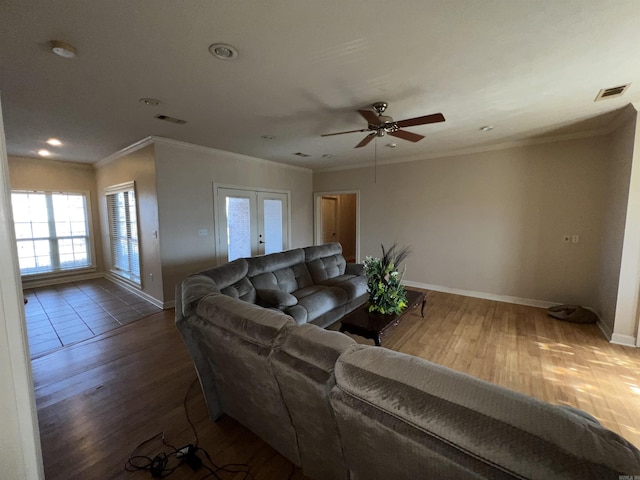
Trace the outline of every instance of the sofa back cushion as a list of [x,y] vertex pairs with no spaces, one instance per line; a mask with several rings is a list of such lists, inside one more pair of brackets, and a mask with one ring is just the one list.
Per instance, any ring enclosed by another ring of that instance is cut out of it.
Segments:
[[270,289],[278,289],[286,293],[290,293],[313,284],[307,268],[304,262],[304,253],[300,248],[288,251],[271,254],[247,259],[248,263],[248,276],[254,288],[267,290]]
[[252,284],[247,278],[248,269],[249,267],[247,259],[240,258],[231,262],[200,272],[200,274],[208,277],[214,280],[220,292],[233,298],[239,298],[247,302],[252,303],[256,303],[256,294]]
[[318,284],[329,279],[345,274],[346,262],[342,254],[342,248],[340,243],[331,243],[323,245],[313,246],[304,248],[305,260],[314,284]]
[[296,435],[290,416],[271,368],[270,357],[273,351],[279,347],[286,335],[286,331],[296,324],[291,318],[281,312],[264,308],[220,294],[206,296],[197,306],[197,316],[192,319],[192,328],[198,329],[202,349],[211,366],[223,411],[250,429],[292,462],[299,465],[300,461]]
[[557,479],[563,478],[602,479],[640,471],[640,452],[619,436],[584,416],[454,371],[418,358],[381,348],[361,346],[342,354],[336,365],[336,384],[330,396],[343,442],[346,458],[354,480],[368,478],[534,478]]
[[311,324],[304,324],[290,331],[280,350],[274,353],[272,361],[274,371],[297,432],[303,471],[307,476],[316,480],[344,480],[348,478],[348,474],[337,427],[329,401],[329,392],[335,384],[334,369],[335,363],[340,354],[355,345],[355,341],[339,332],[326,330]]

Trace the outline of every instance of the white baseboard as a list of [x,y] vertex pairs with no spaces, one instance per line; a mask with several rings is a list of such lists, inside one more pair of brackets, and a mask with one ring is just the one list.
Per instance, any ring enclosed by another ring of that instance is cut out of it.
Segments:
[[610,341],[611,343],[625,346],[636,347],[636,338],[632,336],[613,333],[611,336]]
[[[158,308],[165,309],[164,303],[139,289],[113,275],[106,273],[104,276],[104,278],[112,282],[134,294],[151,303]],[[171,307],[165,307],[170,309]]]
[[91,272],[93,273],[88,273],[72,275],[68,275],[57,277],[56,276],[35,280],[22,279],[22,285],[23,289],[29,289],[75,282],[94,279],[103,278],[104,274],[100,272]]
[[509,296],[493,294],[484,292],[472,291],[423,283],[410,281],[404,281],[403,284],[410,287],[420,288],[424,289],[470,297],[522,305],[544,308],[548,308],[560,304],[557,302],[552,302]]

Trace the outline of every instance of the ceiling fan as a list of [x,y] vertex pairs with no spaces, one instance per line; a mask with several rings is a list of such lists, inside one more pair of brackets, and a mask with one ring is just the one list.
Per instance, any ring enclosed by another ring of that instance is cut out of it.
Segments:
[[387,134],[399,138],[413,142],[417,142],[424,138],[424,136],[400,129],[407,127],[442,122],[446,120],[441,113],[432,114],[399,121],[395,122],[391,116],[383,115],[388,105],[386,102],[377,102],[371,105],[375,111],[367,110],[358,110],[358,113],[368,121],[368,128],[340,132],[320,135],[323,137],[359,132],[364,132],[371,131],[355,148],[365,147],[375,136],[382,137]]

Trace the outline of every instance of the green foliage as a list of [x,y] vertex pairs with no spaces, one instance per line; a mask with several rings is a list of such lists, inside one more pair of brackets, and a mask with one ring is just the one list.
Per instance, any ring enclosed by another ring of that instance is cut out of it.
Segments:
[[401,284],[403,275],[399,275],[399,268],[402,261],[407,257],[410,252],[407,247],[397,251],[395,243],[387,251],[382,244],[382,258],[366,257],[364,263],[364,267],[367,277],[367,287],[369,294],[369,312],[378,312],[384,314],[399,314],[406,308],[407,304],[406,291]]

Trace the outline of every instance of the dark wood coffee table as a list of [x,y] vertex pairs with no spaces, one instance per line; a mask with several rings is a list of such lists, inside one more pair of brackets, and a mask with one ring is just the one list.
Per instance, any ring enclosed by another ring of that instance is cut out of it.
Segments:
[[381,346],[381,340],[390,328],[396,326],[404,316],[421,304],[421,316],[424,317],[424,309],[426,302],[426,298],[425,293],[416,291],[407,290],[407,296],[408,306],[401,314],[395,315],[391,314],[387,315],[378,313],[370,313],[368,310],[369,306],[368,302],[346,315],[341,321],[340,332],[346,332],[354,334],[374,340],[376,346]]

